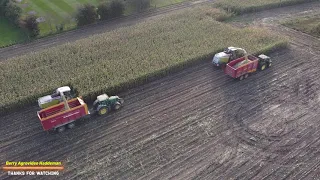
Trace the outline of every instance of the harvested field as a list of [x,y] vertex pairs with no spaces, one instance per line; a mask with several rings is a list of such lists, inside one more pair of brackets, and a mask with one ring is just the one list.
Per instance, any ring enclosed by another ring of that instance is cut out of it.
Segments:
[[36,101],[37,97],[50,93],[54,88],[68,84],[77,89],[81,95],[92,99],[104,91],[111,92],[124,89],[130,85],[136,85],[151,76],[166,74],[171,67],[180,67],[189,62],[202,60],[230,45],[241,46],[251,53],[268,50],[273,47],[283,43],[285,39],[259,28],[252,28],[240,29],[215,21],[221,14],[225,16],[225,12],[218,10],[213,11],[211,7],[203,7],[199,8],[192,8],[133,26],[94,36],[68,44],[40,52],[19,57],[0,63],[0,99],[0,111],[6,109],[23,105]]

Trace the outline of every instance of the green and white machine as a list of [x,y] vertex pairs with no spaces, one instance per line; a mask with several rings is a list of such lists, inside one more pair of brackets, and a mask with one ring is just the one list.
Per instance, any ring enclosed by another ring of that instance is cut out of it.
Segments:
[[67,100],[72,99],[74,95],[71,92],[71,88],[68,86],[58,87],[51,95],[49,95],[42,97],[38,98],[38,104],[41,109],[44,109],[49,107],[61,103],[59,102],[63,102],[63,98],[62,96],[63,94],[66,99]]
[[213,58],[212,63],[214,66],[218,67],[223,66],[230,62],[231,61],[247,55],[247,53],[244,49],[236,47],[228,47],[222,52],[217,53]]

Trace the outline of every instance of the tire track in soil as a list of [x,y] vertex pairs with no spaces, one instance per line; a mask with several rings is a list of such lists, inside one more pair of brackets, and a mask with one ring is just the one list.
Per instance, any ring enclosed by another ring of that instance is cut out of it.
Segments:
[[[298,146],[293,149],[290,150],[292,151],[284,156],[283,156],[275,158],[275,161],[269,164],[268,167],[270,168],[264,168],[268,171],[261,174],[260,173],[258,177],[255,178],[260,179],[264,179],[268,178],[276,173],[280,168],[289,166],[290,167],[295,164],[298,165],[302,163],[300,162],[299,164],[298,160],[293,159],[296,157],[297,157],[306,150],[316,143],[320,142],[319,141],[319,138],[315,139],[310,139],[310,136],[306,135],[302,138],[304,138],[302,141],[302,145],[300,144],[295,145]],[[312,135],[315,137],[319,137],[320,133],[319,131],[317,131]],[[307,132],[307,134],[310,134],[312,132],[312,128],[311,131]],[[315,129],[319,129],[320,125],[318,125],[317,128],[313,128]],[[313,118],[316,118],[318,116],[313,116]],[[269,169],[272,172],[268,172]],[[293,160],[293,162],[289,162]],[[307,163],[305,164],[310,164],[308,163]],[[303,143],[304,141],[304,145]]]
[[[254,159],[249,159],[248,162],[243,164],[238,165],[240,166],[235,166],[231,168],[230,167],[226,169],[220,170],[220,172],[224,172],[219,176],[214,179],[228,179],[236,177],[236,174],[240,174],[239,176],[247,177],[249,176],[242,173],[247,172],[252,172],[248,170],[244,171],[241,171],[241,167],[243,169],[249,169],[253,166],[252,165],[251,163],[255,163],[257,162],[257,159],[254,158]],[[262,156],[265,158],[262,158],[262,164],[265,162],[263,161],[271,163],[273,166],[274,164],[273,160],[280,156],[271,154],[269,154]],[[202,178],[204,179],[208,179],[208,177],[212,176],[213,171],[215,171],[218,169],[214,169],[212,172],[208,173],[207,174],[206,178]],[[289,165],[290,167],[295,164],[293,163]],[[261,161],[261,156],[258,160],[258,161]],[[264,167],[260,168],[262,169],[266,168]],[[254,178],[257,179],[262,179],[260,178]],[[219,173],[214,173],[217,174],[221,174]],[[250,160],[250,163],[247,163],[249,162]],[[306,132],[309,133],[311,132]],[[252,156],[250,157],[252,158]],[[254,155],[253,157],[255,157]],[[270,169],[272,169],[271,167]]]
[[[239,167],[235,167],[235,168],[233,172],[239,172],[239,171],[241,172],[241,168],[244,168],[242,166],[239,168]],[[220,179],[223,178],[223,177],[221,177],[216,179]],[[225,179],[226,177],[224,177]],[[207,179],[205,178],[205,179]],[[240,170],[239,169],[240,169]],[[248,171],[249,171],[249,170]],[[228,178],[227,179],[228,179]]]

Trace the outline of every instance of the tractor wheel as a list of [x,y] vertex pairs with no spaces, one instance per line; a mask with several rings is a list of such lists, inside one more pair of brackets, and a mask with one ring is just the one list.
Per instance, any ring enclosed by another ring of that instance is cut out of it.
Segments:
[[244,77],[244,79],[248,78],[249,74],[245,74]]
[[124,102],[124,99],[120,98],[119,101],[122,106]]
[[268,67],[271,67],[272,63],[270,62],[269,61]]
[[72,123],[67,124],[67,126],[70,130],[71,129],[75,127],[75,123],[74,122],[70,122]]
[[244,77],[243,75],[239,77],[240,82],[241,81],[245,78]]
[[266,69],[266,64],[262,64],[264,65],[261,65],[260,70],[262,71]]
[[119,110],[121,108],[121,104],[120,103],[116,103],[114,106],[114,107],[115,110]]
[[104,115],[108,113],[108,111],[107,107],[101,107],[100,109],[99,107],[98,114],[100,115]]
[[60,133],[64,131],[66,129],[65,126],[61,126],[57,128],[57,131]]

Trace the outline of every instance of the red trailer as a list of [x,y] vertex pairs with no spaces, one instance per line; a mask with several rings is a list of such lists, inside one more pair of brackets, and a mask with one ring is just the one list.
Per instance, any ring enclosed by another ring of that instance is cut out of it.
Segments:
[[44,130],[53,130],[57,129],[60,132],[64,130],[66,126],[69,128],[73,128],[74,126],[74,122],[79,119],[88,115],[90,115],[87,104],[81,99],[79,98],[75,98],[70,100],[66,101],[68,104],[68,109],[65,108],[65,103],[63,102],[60,103],[37,112],[39,119],[40,120]]
[[226,74],[234,78],[239,78],[237,79],[242,80],[248,77],[249,74],[257,71],[257,69],[263,70],[266,68],[271,66],[271,59],[267,56],[262,54],[257,57],[256,57],[252,55],[248,55],[247,59],[248,61],[248,63],[235,67],[238,63],[242,63],[241,62],[246,60],[246,58],[244,57],[239,58],[227,64],[224,70],[225,74]]

